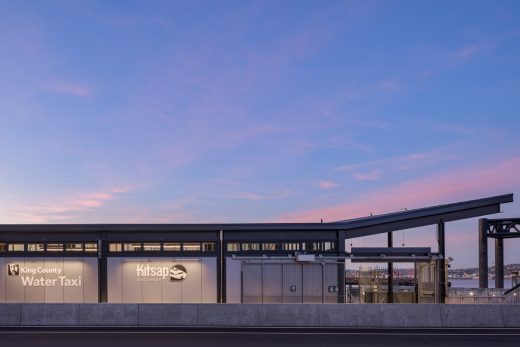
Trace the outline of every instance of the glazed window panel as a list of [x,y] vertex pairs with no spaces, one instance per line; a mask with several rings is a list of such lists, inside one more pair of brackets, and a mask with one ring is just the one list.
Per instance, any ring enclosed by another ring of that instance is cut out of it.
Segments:
[[323,251],[334,251],[336,249],[335,244],[335,242],[332,242],[328,241],[323,243]]
[[64,248],[62,243],[50,243],[48,244],[47,245],[47,252],[61,252],[65,249]]
[[24,251],[24,244],[16,243],[12,243],[8,244],[8,251],[13,252],[19,252]]
[[260,249],[260,244],[258,243],[242,243],[242,251],[259,251]]
[[142,250],[142,246],[141,243],[124,243],[123,246],[123,251],[128,252],[140,251]]
[[111,242],[113,243],[109,243],[109,252],[122,252],[122,244],[120,243],[115,243]]
[[31,243],[27,245],[27,251],[30,252],[42,252],[46,249],[45,248],[44,244],[41,244]]
[[240,251],[240,244],[237,242],[230,242],[228,243],[227,244],[227,248],[226,248],[228,252],[236,252]]
[[278,248],[278,244],[276,243],[263,243],[262,246],[262,250],[265,251],[276,251]]
[[143,246],[143,250],[146,251],[160,251],[161,249],[161,244],[159,243],[144,243]]
[[0,243],[0,252],[5,252],[7,249],[7,244],[5,243]]
[[95,243],[85,243],[84,247],[84,251],[87,252],[97,252],[97,244]]
[[282,249],[285,251],[296,251],[300,250],[300,243],[296,242],[287,242],[282,244]]
[[214,242],[203,242],[202,245],[202,250],[205,252],[212,252],[216,251],[216,246]]
[[183,251],[189,251],[187,252],[199,251],[201,250],[201,246],[200,243],[183,243]]
[[170,251],[175,251],[177,252],[181,250],[181,245],[180,243],[172,242],[166,242],[168,243],[163,243],[163,251],[167,251],[172,252]]
[[66,244],[66,251],[75,252],[82,252],[83,250],[83,244],[81,243],[75,243],[71,244]]

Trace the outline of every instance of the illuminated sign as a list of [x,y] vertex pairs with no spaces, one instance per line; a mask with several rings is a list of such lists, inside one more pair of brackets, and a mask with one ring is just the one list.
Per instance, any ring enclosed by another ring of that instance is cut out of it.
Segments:
[[159,281],[168,279],[172,282],[179,282],[184,281],[187,277],[187,272],[186,268],[182,265],[176,264],[171,267],[163,266],[152,266],[149,264],[137,264],[136,269],[137,281],[143,282],[154,281]]
[[[24,287],[53,287],[57,286],[68,287],[82,287],[82,276],[71,278],[62,274],[64,269],[58,267],[50,268],[46,268],[42,266],[33,267],[27,266],[21,266],[15,263],[7,264],[8,276],[19,277]],[[48,274],[52,274],[59,275],[55,278],[44,278]]]

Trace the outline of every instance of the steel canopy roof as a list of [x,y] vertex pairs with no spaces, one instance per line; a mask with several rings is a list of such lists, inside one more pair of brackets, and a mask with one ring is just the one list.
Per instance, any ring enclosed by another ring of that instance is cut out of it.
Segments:
[[501,195],[466,201],[402,211],[353,219],[324,223],[228,223],[206,224],[0,224],[0,232],[125,232],[129,233],[138,232],[214,231],[242,231],[246,232],[263,231],[338,231],[345,232],[345,238],[352,238],[429,225],[482,216],[500,212],[500,204],[513,202],[513,194]]

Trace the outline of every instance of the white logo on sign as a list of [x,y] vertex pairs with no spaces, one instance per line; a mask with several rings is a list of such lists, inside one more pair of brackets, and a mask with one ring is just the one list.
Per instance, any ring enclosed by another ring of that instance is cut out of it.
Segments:
[[20,272],[20,268],[19,264],[8,264],[8,275],[11,276],[19,276]]

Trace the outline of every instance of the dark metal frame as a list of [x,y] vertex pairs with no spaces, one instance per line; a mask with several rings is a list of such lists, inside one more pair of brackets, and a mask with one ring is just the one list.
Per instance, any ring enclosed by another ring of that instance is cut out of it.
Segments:
[[[165,253],[161,251],[139,252],[126,252],[113,255],[136,256],[183,256],[216,256],[218,264],[217,291],[218,302],[225,302],[226,293],[225,282],[225,258],[234,255],[244,255],[258,257],[265,255],[284,255],[305,252],[303,251],[278,251],[227,252],[225,246],[227,242],[314,242],[335,241],[337,250],[331,252],[319,251],[306,253],[341,256],[345,254],[345,241],[348,239],[429,225],[437,225],[437,235],[439,247],[441,277],[441,298],[445,295],[443,282],[445,269],[445,251],[444,222],[481,216],[500,212],[500,204],[513,202],[513,193],[486,198],[374,216],[328,223],[260,223],[238,224],[50,224],[40,225],[32,224],[0,225],[0,242],[14,242],[18,243],[35,242],[59,242],[68,243],[81,242],[98,243],[99,301],[105,303],[107,299],[107,258],[112,256],[108,251],[108,242],[177,242],[188,241],[213,242],[217,243],[217,252]],[[0,252],[0,256],[67,256],[67,252],[53,252],[47,255],[40,252]],[[95,253],[83,252],[81,256],[95,255]],[[78,256],[81,252],[70,252],[72,256]],[[391,233],[387,244],[392,247]],[[510,227],[507,235],[513,235]],[[498,237],[499,233],[495,233],[492,237]],[[505,229],[500,229],[500,233],[504,233]]]
[[504,288],[504,239],[520,237],[520,218],[489,219],[483,218],[479,220],[479,288],[488,288],[488,238],[495,238],[495,288]]

